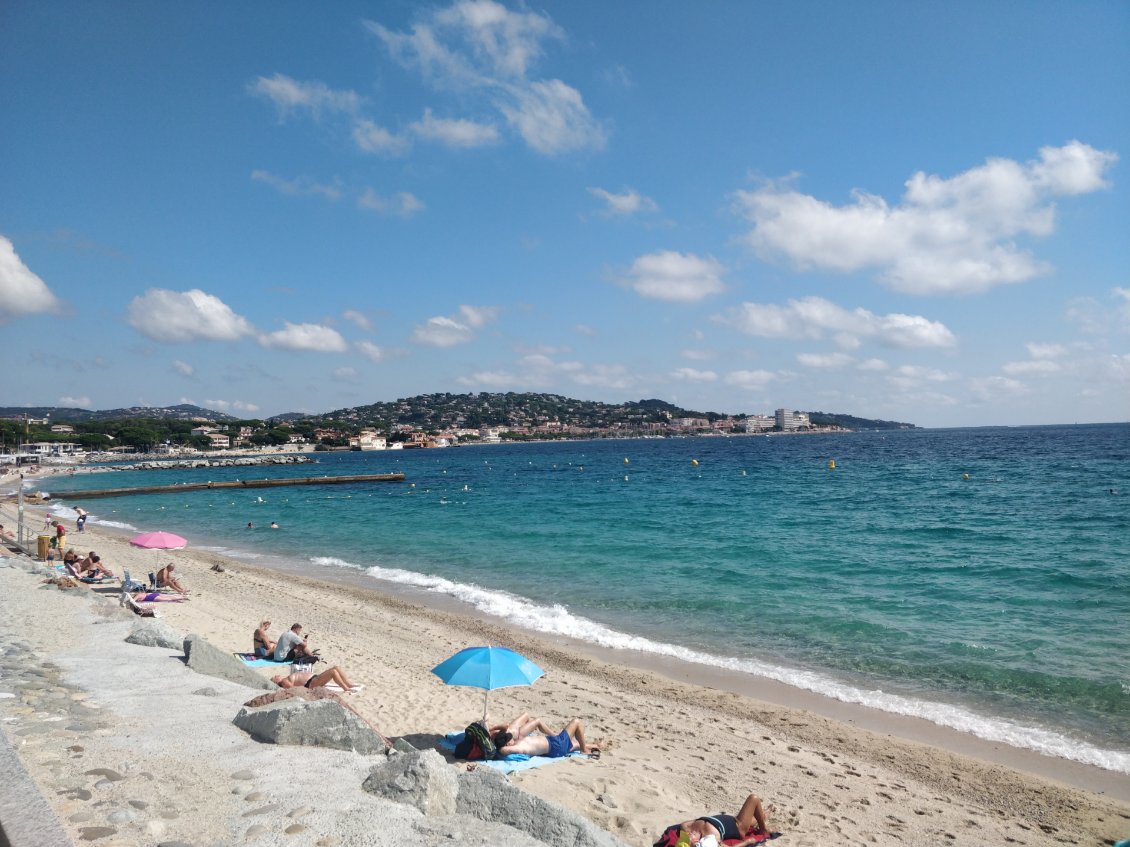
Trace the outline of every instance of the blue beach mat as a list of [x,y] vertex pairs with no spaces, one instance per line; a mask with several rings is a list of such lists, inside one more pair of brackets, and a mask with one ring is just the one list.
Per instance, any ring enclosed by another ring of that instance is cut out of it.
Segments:
[[[583,756],[579,750],[571,752],[568,756],[553,758],[542,756],[529,756],[525,754],[510,754],[500,759],[490,760],[474,760],[472,764],[488,766],[507,774],[542,766],[570,758]],[[464,732],[460,731],[447,734],[439,743],[441,747],[450,752],[454,752],[456,745],[463,740]]]
[[253,667],[275,667],[287,666],[292,663],[288,661],[277,662],[272,659],[259,658],[254,653],[237,653],[232,654],[244,662],[244,664]]

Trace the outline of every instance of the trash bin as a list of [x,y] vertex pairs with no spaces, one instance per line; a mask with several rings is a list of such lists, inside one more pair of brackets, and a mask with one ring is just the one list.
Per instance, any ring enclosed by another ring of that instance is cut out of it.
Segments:
[[47,535],[39,535],[37,547],[38,557],[40,561],[46,561],[50,547],[51,536]]

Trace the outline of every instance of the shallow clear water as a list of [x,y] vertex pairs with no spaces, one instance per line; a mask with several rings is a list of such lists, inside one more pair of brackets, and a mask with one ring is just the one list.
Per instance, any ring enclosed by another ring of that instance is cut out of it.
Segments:
[[[644,650],[768,676],[842,699],[924,718],[986,737],[1130,773],[1130,424],[511,445],[372,453],[318,454],[318,465],[198,471],[120,472],[51,480],[56,496],[103,519],[136,528],[176,530],[198,547],[301,563],[312,573],[327,576],[337,567],[366,570],[375,578],[455,596],[513,622],[614,647]],[[75,489],[228,479],[395,471],[407,474],[406,483],[145,495],[83,502]]]

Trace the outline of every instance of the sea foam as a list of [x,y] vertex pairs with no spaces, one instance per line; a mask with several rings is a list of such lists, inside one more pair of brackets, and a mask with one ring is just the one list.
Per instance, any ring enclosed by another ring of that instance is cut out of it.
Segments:
[[[573,613],[561,604],[542,605],[517,595],[403,569],[374,566],[363,570],[375,579],[451,596],[486,614],[535,632],[569,637],[607,648],[639,651],[774,680],[833,699],[924,720],[985,739],[1130,775],[1130,754],[1104,749],[1036,725],[1024,725],[1000,718],[984,716],[964,706],[909,697],[880,690],[866,690],[811,671],[775,665],[752,659],[720,656],[619,631]],[[333,557],[314,557],[310,561],[316,565],[360,569],[358,565]]]

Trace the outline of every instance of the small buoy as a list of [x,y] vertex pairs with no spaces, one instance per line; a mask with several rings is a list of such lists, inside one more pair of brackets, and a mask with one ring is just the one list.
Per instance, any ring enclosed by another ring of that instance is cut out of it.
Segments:
[[626,474],[623,478],[624,481],[628,481],[629,480],[629,476],[627,475]]
[[742,476],[746,476],[747,475],[747,471],[745,470],[742,471]]
[[410,488],[415,488],[415,483],[410,483]]
[[693,466],[698,466],[699,464],[698,460],[696,459],[692,459],[691,462]]
[[968,481],[970,478],[969,474],[967,473],[963,473],[963,480],[964,480]]
[[827,464],[828,469],[832,470],[836,469],[836,464],[834,459],[832,459],[828,461],[828,466]]
[[623,461],[623,462],[625,465],[629,464],[629,460],[626,456]]

